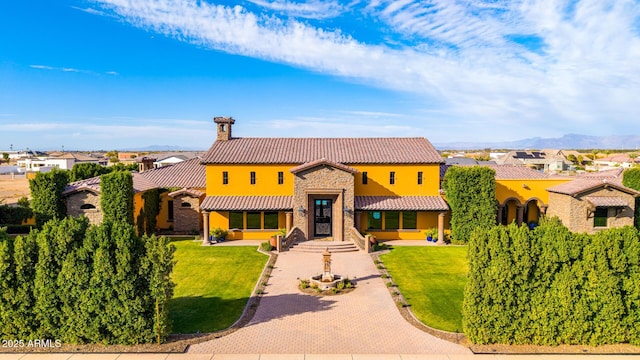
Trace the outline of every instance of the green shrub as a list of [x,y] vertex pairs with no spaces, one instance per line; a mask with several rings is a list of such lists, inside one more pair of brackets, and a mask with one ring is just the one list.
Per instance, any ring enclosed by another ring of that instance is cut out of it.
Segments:
[[263,242],[260,244],[260,248],[264,251],[268,252],[273,250],[273,248],[270,243],[271,242],[265,241],[267,242]]

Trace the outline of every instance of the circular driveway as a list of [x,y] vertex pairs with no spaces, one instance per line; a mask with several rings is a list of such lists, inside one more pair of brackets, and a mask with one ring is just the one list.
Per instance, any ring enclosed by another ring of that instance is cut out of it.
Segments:
[[[357,289],[347,294],[332,296],[314,296],[301,293],[297,287],[299,278],[308,278],[321,272],[323,267],[321,253],[284,252],[279,255],[264,294],[253,318],[246,326],[224,337],[190,346],[189,353],[216,353],[220,354],[263,353],[298,354],[303,353],[330,354],[472,354],[468,348],[437,338],[414,327],[402,318],[370,256],[364,252],[332,253],[332,273],[357,280]],[[212,309],[212,311],[224,311],[224,309]]]

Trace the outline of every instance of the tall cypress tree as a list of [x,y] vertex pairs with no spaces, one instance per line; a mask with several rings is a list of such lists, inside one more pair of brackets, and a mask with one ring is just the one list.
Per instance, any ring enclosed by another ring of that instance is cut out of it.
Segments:
[[46,173],[37,173],[34,179],[29,180],[31,199],[31,204],[36,220],[36,225],[39,229],[48,221],[52,219],[63,219],[66,215],[66,204],[61,200],[61,195],[65,188],[68,182],[68,172],[63,170],[54,169]]
[[101,176],[101,206],[103,214],[103,222],[107,222],[111,223],[121,221],[134,225],[133,202],[134,191],[133,188],[133,178],[131,173],[127,171],[115,171]]
[[488,228],[496,224],[496,216],[497,212],[495,171],[487,167],[479,166],[468,167],[452,166],[447,171],[444,178],[443,187],[445,189],[446,199],[451,208],[451,233],[452,241],[459,243],[466,243],[469,239],[473,230],[478,227]]

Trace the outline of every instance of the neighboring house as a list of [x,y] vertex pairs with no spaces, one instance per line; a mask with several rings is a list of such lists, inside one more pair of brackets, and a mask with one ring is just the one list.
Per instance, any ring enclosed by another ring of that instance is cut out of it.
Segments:
[[554,173],[573,169],[572,168],[572,163],[566,159],[561,150],[547,150],[543,151],[511,151],[496,160],[497,165],[515,165],[526,166],[541,171],[549,173]]
[[585,177],[563,184],[549,188],[549,199],[554,206],[550,206],[547,212],[549,216],[557,216],[572,232],[580,232],[593,233],[602,229],[625,226],[634,224],[635,198],[640,196],[640,192],[623,186],[620,182],[615,180],[601,179],[595,177],[589,178]]
[[203,159],[206,166],[206,197],[200,208],[204,211],[204,230],[219,227],[232,230],[228,239],[267,239],[280,228],[291,229],[295,227],[303,240],[318,239],[349,240],[353,231],[369,232],[380,239],[423,239],[422,230],[433,228],[444,229],[448,206],[439,194],[439,169],[443,160],[427,139],[421,138],[232,138],[232,129],[235,119],[216,116],[217,139]]
[[635,165],[640,163],[640,161],[637,157],[633,158],[627,153],[622,153],[620,154],[615,154],[602,158],[597,159],[593,161],[593,165],[597,171],[609,170],[615,168],[629,168]]
[[65,170],[71,170],[75,164],[82,163],[94,163],[103,165],[107,164],[101,159],[89,156],[79,153],[60,153],[53,156],[47,156],[33,157],[22,159],[17,162],[18,166],[26,171],[35,172],[44,171],[48,171],[54,168]]

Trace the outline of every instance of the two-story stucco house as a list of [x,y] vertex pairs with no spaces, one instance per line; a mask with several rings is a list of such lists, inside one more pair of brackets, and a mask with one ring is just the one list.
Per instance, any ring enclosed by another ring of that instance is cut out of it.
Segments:
[[348,240],[351,231],[369,232],[381,239],[413,239],[424,238],[420,230],[436,228],[443,232],[448,206],[439,194],[439,166],[444,161],[426,138],[235,138],[231,135],[235,119],[216,116],[217,139],[203,159],[206,169],[206,197],[201,205],[204,215],[204,232],[216,227],[231,230],[228,239],[266,239],[280,228],[300,230],[304,240],[317,239],[340,241]]

